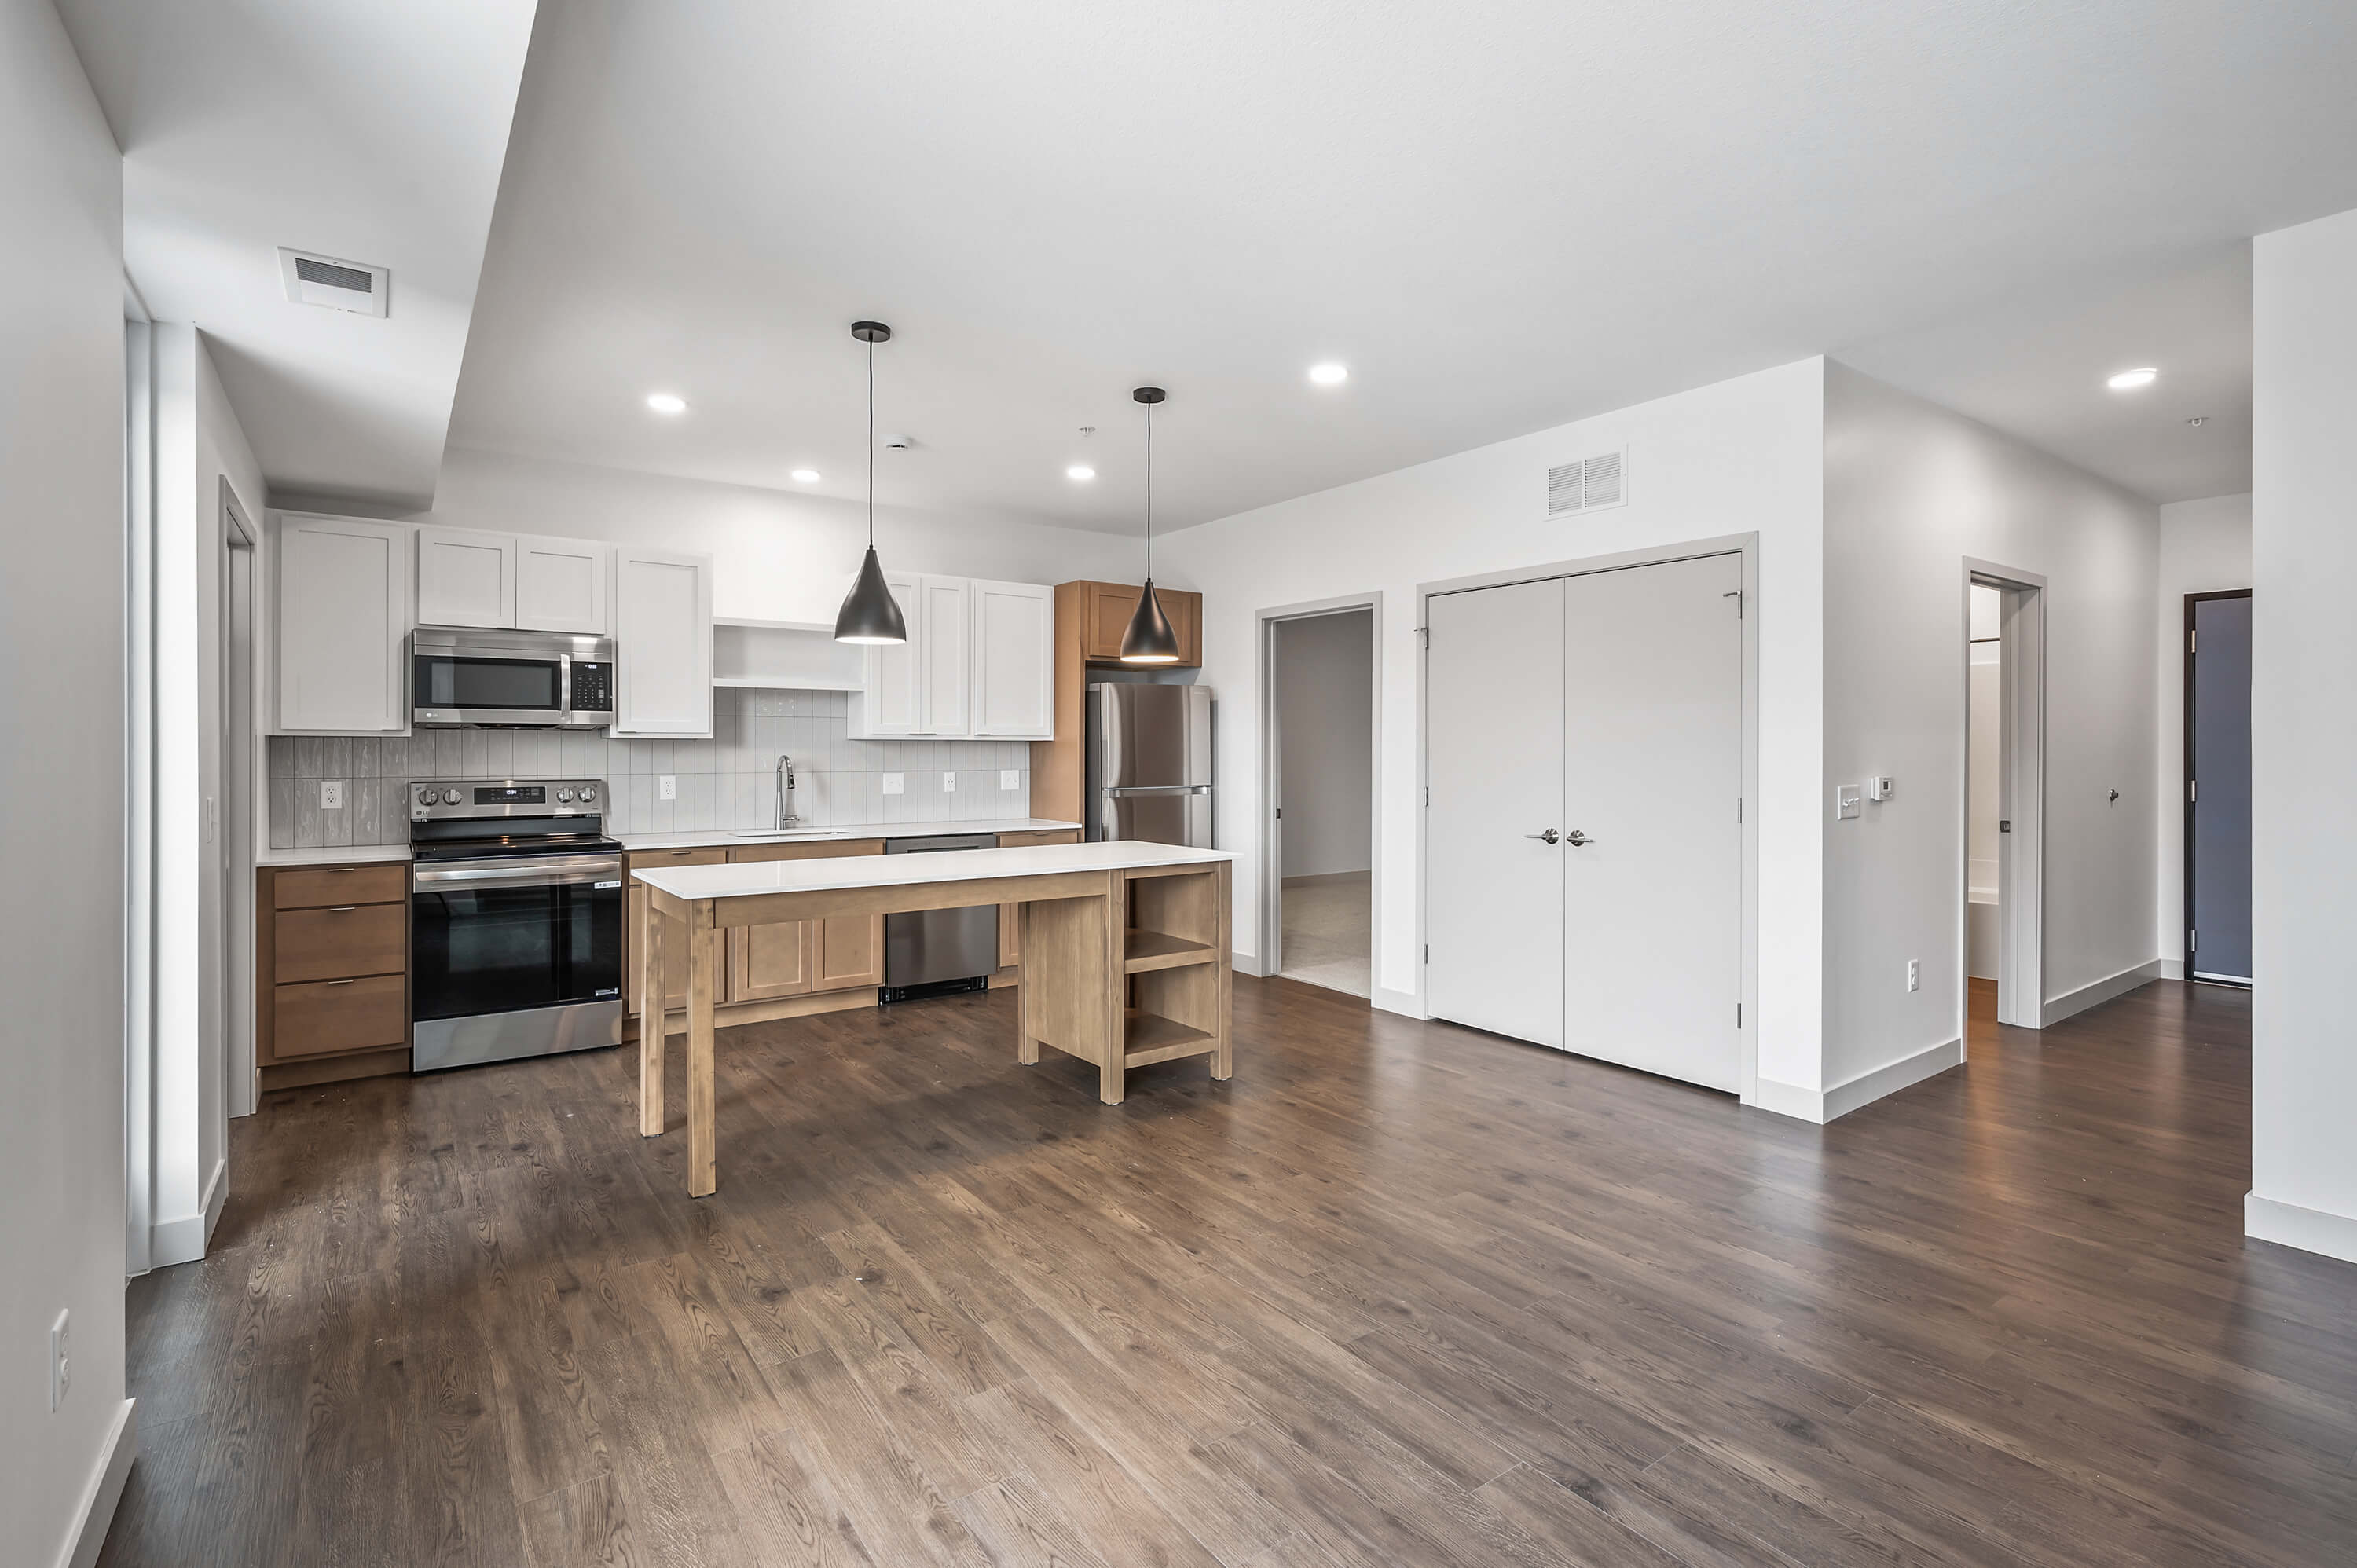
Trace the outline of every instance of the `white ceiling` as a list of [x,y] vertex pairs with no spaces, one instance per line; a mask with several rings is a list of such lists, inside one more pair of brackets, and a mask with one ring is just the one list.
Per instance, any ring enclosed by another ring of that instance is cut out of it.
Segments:
[[[1165,518],[1194,522],[1821,350],[1949,402],[2162,499],[2244,487],[2247,315],[2234,248],[2248,235],[2357,204],[2357,5],[2297,0],[2232,12],[2186,0],[2126,5],[1663,0],[1639,7],[1540,0],[977,6],[951,0],[654,6],[579,0],[544,16],[526,81],[452,433],[454,445],[791,489],[790,467],[818,467],[828,494],[860,493],[860,360],[845,324],[874,314],[900,332],[878,355],[880,421],[921,444],[882,461],[883,496],[903,505],[1114,528],[1136,525],[1137,381],[1169,386],[1157,448]],[[2122,360],[2163,367],[2158,395],[2123,401],[2099,382]],[[1353,367],[1339,392],[1308,387],[1304,367],[1329,356]],[[658,387],[689,398],[690,414],[663,421],[641,403]],[[1096,462],[1093,488],[1062,478],[1076,457]],[[2220,416],[2193,441],[2181,416]]]
[[[59,10],[124,153],[125,266],[156,317],[203,328],[232,404],[273,489],[429,505],[441,461],[534,6],[527,0],[59,0]],[[275,252],[281,244],[391,268],[389,317],[378,319],[289,303]]]

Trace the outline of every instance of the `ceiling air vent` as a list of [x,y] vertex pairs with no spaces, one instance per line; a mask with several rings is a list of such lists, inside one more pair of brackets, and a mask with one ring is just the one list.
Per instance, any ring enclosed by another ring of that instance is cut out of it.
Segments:
[[285,291],[290,301],[381,317],[387,316],[388,269],[281,248],[278,252]]
[[1626,501],[1625,451],[1616,451],[1549,468],[1547,516],[1557,517],[1619,506]]

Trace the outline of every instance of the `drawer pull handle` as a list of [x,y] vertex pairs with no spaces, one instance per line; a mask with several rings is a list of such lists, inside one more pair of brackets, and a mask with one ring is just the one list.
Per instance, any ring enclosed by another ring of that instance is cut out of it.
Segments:
[[354,866],[338,866],[327,868],[330,874],[348,874],[355,871],[360,868]]
[[335,986],[350,985],[357,983],[357,977],[331,981],[325,983],[328,985]]
[[347,912],[352,912],[358,908],[354,906],[345,906],[343,907],[332,907],[326,911],[335,913]]

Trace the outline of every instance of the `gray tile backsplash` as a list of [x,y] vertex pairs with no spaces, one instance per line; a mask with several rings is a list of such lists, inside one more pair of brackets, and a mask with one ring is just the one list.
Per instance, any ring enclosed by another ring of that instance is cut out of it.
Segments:
[[[709,740],[613,739],[602,735],[484,730],[421,731],[405,737],[273,736],[268,740],[271,847],[305,848],[403,843],[408,836],[407,789],[412,779],[593,778],[608,784],[608,831],[629,834],[762,828],[777,819],[775,766],[781,753],[794,757],[796,813],[810,826],[969,821],[1028,815],[1028,742],[856,740],[848,737],[847,693],[716,689],[715,736]],[[342,809],[322,811],[318,783],[336,779],[345,783]],[[659,800],[659,778],[668,773],[676,779],[676,799]],[[886,773],[902,775],[903,793],[884,794]],[[1001,790],[1000,774],[1015,771],[1017,788]]]

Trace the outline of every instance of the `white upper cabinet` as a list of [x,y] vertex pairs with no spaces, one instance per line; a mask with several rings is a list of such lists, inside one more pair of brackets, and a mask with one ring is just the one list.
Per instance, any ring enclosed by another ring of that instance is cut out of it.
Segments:
[[1052,588],[1044,585],[975,580],[969,585],[968,613],[972,621],[970,682],[974,735],[994,738],[1052,739],[1054,607]]
[[286,513],[277,521],[271,573],[275,600],[274,685],[276,728],[281,733],[401,734],[410,727],[405,694],[405,641],[410,629],[411,529],[401,524]]
[[515,539],[515,625],[518,628],[594,635],[607,634],[609,627],[608,563],[614,552],[610,545],[597,542],[521,535]]
[[712,732],[712,556],[616,547],[612,566],[611,616],[618,669],[613,735],[709,737]]
[[418,620],[424,625],[508,628],[517,626],[517,542],[512,535],[423,526],[416,528],[416,583]]
[[917,735],[922,712],[921,687],[924,641],[923,606],[918,575],[885,573],[885,581],[906,622],[909,640],[899,645],[873,645],[865,649],[865,692],[855,708],[852,734],[863,737]]
[[597,542],[424,526],[416,530],[417,620],[425,625],[541,630],[594,635],[607,632],[609,623],[608,564],[613,547]]
[[969,636],[970,601],[967,579],[927,575],[918,578],[919,618],[923,635],[917,644],[920,671],[917,735],[962,736],[970,733]]
[[888,573],[886,579],[908,622],[909,642],[866,649],[865,690],[852,706],[853,735],[859,738],[902,736],[1043,739],[1052,738],[1053,589],[1041,585]]

